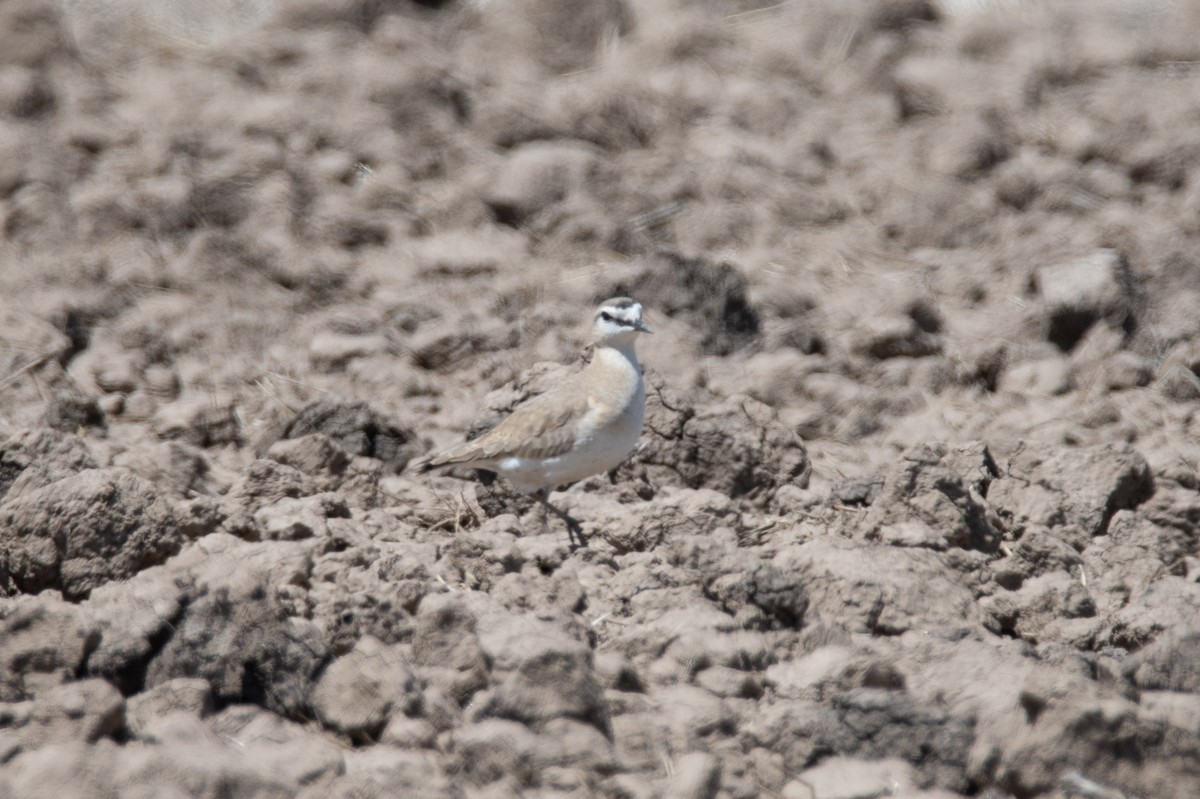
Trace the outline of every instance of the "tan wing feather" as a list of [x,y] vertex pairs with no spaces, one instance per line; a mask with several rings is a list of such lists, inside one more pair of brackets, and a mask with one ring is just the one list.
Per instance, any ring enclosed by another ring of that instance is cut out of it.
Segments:
[[534,397],[518,407],[497,426],[475,439],[452,448],[430,459],[421,467],[425,470],[452,465],[483,461],[494,461],[513,456],[536,458],[554,457],[568,451],[575,442],[579,424],[589,409],[587,398],[579,397],[577,401],[566,402],[562,392],[554,392]]

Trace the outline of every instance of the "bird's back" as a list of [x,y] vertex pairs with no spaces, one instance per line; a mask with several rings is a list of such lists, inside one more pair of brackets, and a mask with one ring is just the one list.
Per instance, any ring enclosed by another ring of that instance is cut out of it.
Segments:
[[522,403],[502,422],[474,440],[455,446],[421,464],[422,471],[455,465],[486,469],[499,473],[520,490],[529,492],[570,482],[613,468],[630,455],[642,430],[644,414],[644,388],[639,367],[632,355],[608,348],[598,348],[590,364],[544,393]]

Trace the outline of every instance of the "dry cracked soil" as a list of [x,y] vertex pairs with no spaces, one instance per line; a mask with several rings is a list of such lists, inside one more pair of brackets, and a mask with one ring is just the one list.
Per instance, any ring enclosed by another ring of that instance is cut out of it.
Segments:
[[[0,796],[17,799],[499,797],[1195,799],[1200,789],[1200,2],[601,0],[2,1],[0,5]],[[642,301],[657,332],[640,346],[650,391],[643,447],[626,465],[555,495],[584,525],[589,545],[573,549],[561,524],[534,504],[474,475],[413,475],[407,464],[484,426],[586,359],[585,322],[596,301],[624,293]]]

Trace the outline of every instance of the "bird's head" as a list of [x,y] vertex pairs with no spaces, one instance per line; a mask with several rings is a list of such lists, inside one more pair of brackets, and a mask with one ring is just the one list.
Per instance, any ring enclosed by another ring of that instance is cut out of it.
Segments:
[[620,297],[607,300],[600,305],[595,312],[592,337],[594,344],[608,346],[620,346],[631,344],[639,333],[652,333],[651,328],[645,323],[641,304],[627,297]]

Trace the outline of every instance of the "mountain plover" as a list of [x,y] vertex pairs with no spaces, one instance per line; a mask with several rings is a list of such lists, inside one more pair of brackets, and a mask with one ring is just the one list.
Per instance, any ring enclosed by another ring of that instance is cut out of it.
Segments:
[[591,361],[580,371],[541,394],[522,403],[498,425],[478,437],[437,454],[416,465],[420,472],[454,466],[464,466],[496,472],[521,493],[529,494],[566,523],[572,542],[582,541],[582,528],[576,520],[547,500],[551,489],[615,468],[633,453],[643,428],[646,390],[634,347],[638,334],[652,332],[643,320],[641,304],[621,296],[603,302],[595,312],[592,330],[593,355]]

